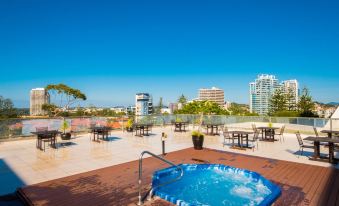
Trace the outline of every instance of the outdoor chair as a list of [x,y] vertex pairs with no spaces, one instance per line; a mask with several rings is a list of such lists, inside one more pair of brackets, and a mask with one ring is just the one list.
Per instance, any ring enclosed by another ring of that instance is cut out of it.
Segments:
[[297,132],[296,135],[299,145],[299,152],[298,159],[300,155],[303,155],[303,149],[306,148],[310,149],[314,149],[314,146],[312,145],[305,145],[301,137],[300,132]]
[[259,135],[261,132],[261,130],[257,129],[256,125],[253,123],[252,126],[253,132],[258,132]]
[[284,137],[285,125],[283,125],[278,133],[275,133],[275,135],[279,135],[280,143],[282,140],[285,141]]
[[[227,139],[230,144],[232,140],[232,145],[234,142],[234,140],[238,140],[238,138],[231,136],[227,127],[226,125],[223,129],[223,135],[224,139],[223,146],[224,147],[226,143],[226,141]],[[232,146],[234,146],[233,144]]]
[[319,134],[318,131],[316,127],[313,127],[314,132],[317,138],[318,136],[319,138]]
[[256,126],[257,125],[253,124],[252,125],[253,132],[256,132],[257,130]]
[[93,139],[95,139],[95,135],[99,135],[98,134],[94,129],[96,125],[95,123],[91,123],[90,126],[90,131],[91,135],[90,136],[90,140],[92,140],[92,136],[93,134]]
[[[313,127],[314,132],[317,138],[318,137],[328,137],[326,136],[320,136],[318,131],[316,127]],[[322,142],[320,142],[320,145],[328,146],[328,143]]]
[[[35,130],[36,128],[36,132],[41,132],[48,131],[48,127],[36,127]],[[37,135],[38,137],[36,141],[36,147],[38,147],[39,143],[40,140],[41,142],[41,136]]]
[[258,151],[258,146],[259,136],[259,132],[257,129],[254,133],[253,137],[248,139],[249,142],[253,142],[251,143],[253,144],[252,151],[254,151],[254,145],[256,142],[256,147]]
[[[47,144],[47,145],[51,145],[52,143],[55,145],[56,145],[56,134],[49,134],[48,137],[41,139],[41,140],[43,143],[43,151],[45,151],[46,147],[46,142]],[[55,142],[53,143],[53,139],[55,139]]]

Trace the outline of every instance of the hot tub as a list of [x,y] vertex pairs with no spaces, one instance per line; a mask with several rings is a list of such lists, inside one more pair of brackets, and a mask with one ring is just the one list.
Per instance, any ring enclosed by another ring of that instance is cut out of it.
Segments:
[[217,206],[222,205],[261,205],[270,205],[280,196],[281,192],[279,187],[263,177],[258,173],[246,170],[218,164],[181,164],[180,167],[184,170],[184,174],[179,180],[166,185],[160,186],[164,183],[176,178],[180,175],[180,171],[176,167],[172,167],[161,170],[155,172],[153,176],[152,186],[154,190],[154,194],[168,201],[180,206],[207,205]]

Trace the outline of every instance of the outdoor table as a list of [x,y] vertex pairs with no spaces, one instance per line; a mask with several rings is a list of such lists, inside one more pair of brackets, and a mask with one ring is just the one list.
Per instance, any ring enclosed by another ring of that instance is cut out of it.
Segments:
[[331,138],[332,138],[333,134],[339,134],[339,131],[337,130],[323,130],[319,132],[323,133],[327,133],[328,137]]
[[97,141],[99,140],[99,136],[101,135],[103,140],[108,139],[108,134],[111,129],[110,127],[104,126],[97,126],[99,127],[94,127],[92,128],[93,138],[94,136],[93,141]]
[[336,163],[336,159],[334,157],[334,145],[335,143],[339,143],[339,139],[335,139],[327,137],[314,137],[310,136],[308,137],[307,137],[303,140],[313,141],[314,143],[314,150],[313,159],[318,159],[322,158],[320,155],[320,144],[321,142],[325,142],[328,143],[329,153],[329,158],[328,156],[329,162],[334,164]]
[[243,148],[243,140],[245,137],[246,141],[246,148],[250,148],[248,142],[248,140],[249,134],[253,134],[253,132],[245,131],[229,131],[226,133],[231,133],[233,138],[232,139],[232,147],[234,147],[234,138],[237,137],[238,139],[238,147]]
[[202,125],[206,126],[206,135],[219,135],[219,134],[218,130],[219,126],[223,126],[225,124],[216,123],[218,124],[214,123],[207,123],[206,125],[206,123]]
[[189,123],[185,122],[174,122],[174,126],[175,126],[174,132],[186,132],[186,125]]
[[278,127],[257,127],[257,129],[260,129],[262,134],[262,140],[267,141],[275,141],[275,130],[280,128]]
[[[149,129],[152,125],[153,124],[148,124],[136,123],[135,125],[134,123],[135,133],[136,131],[135,136],[141,136],[140,137],[144,136],[148,136],[149,135],[148,131],[149,133]],[[146,130],[146,134],[145,132]],[[139,135],[138,134],[139,131]]]
[[43,150],[42,145],[42,141],[45,139],[49,139],[51,143],[51,146],[52,148],[56,148],[56,138],[57,134],[58,134],[62,133],[57,130],[47,130],[45,131],[41,131],[31,132],[32,134],[37,135],[37,142],[36,147],[41,150]]

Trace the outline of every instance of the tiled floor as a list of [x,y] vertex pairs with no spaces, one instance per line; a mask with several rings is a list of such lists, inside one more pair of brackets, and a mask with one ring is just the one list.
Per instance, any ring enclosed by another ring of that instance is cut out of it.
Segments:
[[[89,134],[79,136],[71,140],[72,144],[65,144],[57,149],[48,148],[45,152],[35,149],[35,139],[6,142],[0,142],[0,195],[6,194],[14,191],[17,187],[41,182],[109,166],[131,161],[137,159],[142,151],[147,150],[159,154],[161,153],[161,132],[168,133],[168,138],[166,141],[166,152],[192,147],[190,132],[182,133],[174,133],[170,127],[165,128],[153,128],[153,135],[142,137],[135,137],[133,134],[119,131],[114,131],[110,136],[110,141],[92,142]],[[273,143],[271,142],[259,142],[259,147],[253,151],[250,149],[244,150],[231,149],[227,144],[224,148],[222,144],[223,138],[219,136],[206,136],[204,146],[209,148],[277,159],[322,166],[327,167],[332,166],[325,162],[311,161],[305,156],[297,157],[296,153],[299,148],[295,134],[286,134],[284,142],[277,141]],[[312,151],[308,150],[305,154],[310,155]],[[323,149],[322,153],[326,154],[327,150]]]

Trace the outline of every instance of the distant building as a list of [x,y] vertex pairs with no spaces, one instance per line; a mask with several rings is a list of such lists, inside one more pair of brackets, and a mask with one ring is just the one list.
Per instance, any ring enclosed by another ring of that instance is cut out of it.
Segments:
[[254,112],[259,114],[264,115],[268,114],[270,107],[270,100],[272,96],[276,89],[280,88],[285,94],[289,94],[291,95],[287,101],[287,105],[286,105],[289,110],[293,110],[297,109],[296,107],[299,100],[299,84],[297,80],[286,80],[279,83],[278,79],[273,75],[261,74],[263,75],[258,75],[257,79],[249,84],[250,90],[250,112]]
[[289,94],[291,95],[289,99],[287,101],[287,108],[289,108],[289,110],[296,110],[297,108],[297,104],[299,100],[299,85],[297,80],[286,80],[281,83],[282,89],[283,90],[285,94]]
[[169,104],[170,114],[171,114],[175,113],[173,112],[179,109],[178,107],[178,103],[171,103]]
[[226,101],[223,106],[223,108],[227,110],[231,107],[232,103],[228,101]]
[[136,95],[136,99],[135,108],[136,106],[135,114],[138,115],[148,115],[153,113],[153,104],[151,95],[148,93],[137,93]]
[[118,113],[127,113],[127,109],[123,106],[117,106],[110,108],[110,110],[115,112]]
[[267,115],[269,111],[270,99],[275,90],[275,89],[279,88],[279,86],[278,79],[273,75],[261,74],[263,75],[258,75],[257,79],[249,84],[250,88],[250,112],[253,113],[253,112],[257,113],[261,115]]
[[126,112],[129,113],[135,114],[136,110],[136,107],[134,106],[129,106],[126,108]]
[[214,87],[213,87],[210,89],[205,88],[199,89],[199,95],[198,99],[204,101],[202,100],[207,100],[215,102],[219,105],[222,106],[224,105],[224,91],[221,89]]
[[171,114],[171,109],[167,107],[163,107],[162,109],[161,107],[161,114]]
[[42,111],[42,105],[48,103],[50,103],[50,97],[48,92],[43,88],[35,88],[30,91],[30,115],[33,116],[46,115],[46,113],[43,109]]

